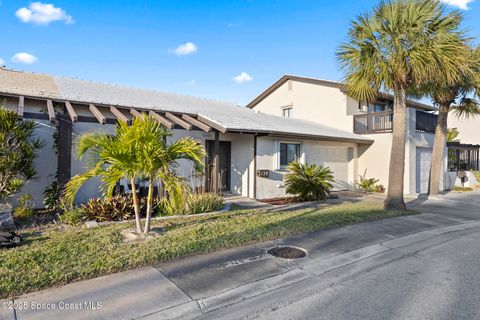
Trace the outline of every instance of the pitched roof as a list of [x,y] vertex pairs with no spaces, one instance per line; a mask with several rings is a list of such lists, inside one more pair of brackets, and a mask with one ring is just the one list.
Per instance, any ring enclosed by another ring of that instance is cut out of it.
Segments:
[[81,103],[89,103],[160,111],[193,114],[203,117],[221,126],[230,132],[241,132],[273,134],[347,141],[363,143],[372,143],[373,141],[362,136],[313,122],[296,119],[288,119],[278,116],[258,113],[250,109],[226,102],[170,93],[114,85],[61,77],[0,69],[0,94],[11,94],[20,95]]
[[[287,81],[292,80],[301,82],[314,84],[333,87],[343,91],[346,89],[344,83],[336,81],[307,77],[292,75],[286,75],[283,76],[275,82],[255,98],[251,102],[246,105],[249,109],[254,107]],[[437,109],[433,106],[422,103],[412,100],[407,100],[407,106],[416,108],[428,111],[436,111]],[[389,94],[390,93],[381,92],[380,95],[384,99],[393,101],[393,95]]]

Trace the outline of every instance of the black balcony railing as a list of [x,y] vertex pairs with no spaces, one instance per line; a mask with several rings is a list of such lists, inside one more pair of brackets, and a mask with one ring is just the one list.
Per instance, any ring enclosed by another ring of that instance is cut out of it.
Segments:
[[364,114],[354,115],[354,133],[359,134],[367,134],[388,133],[392,132],[393,126],[393,111],[385,111],[381,112],[370,113]]
[[[393,130],[393,111],[385,111],[381,112],[369,113],[364,114],[354,115],[353,122],[354,120],[354,133],[359,134],[368,134],[391,133]],[[418,110],[416,112],[416,119],[415,128],[417,132],[426,133],[434,133],[436,128],[437,120],[437,115]]]

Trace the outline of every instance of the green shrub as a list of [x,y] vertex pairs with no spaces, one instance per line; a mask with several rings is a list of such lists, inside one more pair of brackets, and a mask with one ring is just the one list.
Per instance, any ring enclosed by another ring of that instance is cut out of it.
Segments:
[[191,214],[195,214],[214,211],[221,210],[224,206],[225,203],[223,197],[217,194],[209,193],[203,194],[192,194],[187,201],[187,207],[188,205],[187,211]]
[[13,216],[19,219],[26,219],[31,217],[34,215],[33,204],[32,198],[30,194],[26,193],[25,194],[19,197],[18,203],[18,207],[15,208]]
[[380,184],[376,184],[380,181],[379,180],[374,178],[366,178],[366,172],[365,170],[364,174],[359,176],[359,180],[355,181],[355,184],[357,187],[359,189],[366,192],[373,193],[371,192],[384,193],[385,191],[385,187]]
[[172,215],[195,214],[210,212],[219,210],[223,208],[224,204],[224,200],[222,196],[213,193],[195,194],[187,193],[185,197],[182,201],[173,201],[168,198],[163,198],[157,201],[157,207],[156,214],[157,216],[164,215]]
[[289,172],[285,177],[286,192],[289,194],[296,195],[303,201],[318,200],[322,200],[327,198],[333,188],[332,183],[334,180],[331,170],[327,167],[306,164],[302,164],[298,162],[291,162],[288,167]]
[[[95,198],[91,199],[86,203],[81,205],[79,209],[87,220],[94,220],[99,222],[106,221],[118,221],[134,219],[135,215],[132,195],[120,195],[107,198]],[[146,207],[146,200],[143,198],[139,199],[140,214],[145,217]]]
[[472,172],[474,175],[478,183],[480,184],[480,171],[472,171]]
[[62,214],[60,214],[59,219],[62,223],[74,226],[76,226],[88,220],[85,216],[83,212],[83,211],[78,208],[71,208],[67,210],[63,210]]
[[53,181],[49,186],[47,186],[43,192],[44,200],[43,202],[47,210],[54,210],[58,209],[59,206],[60,192],[57,181]]

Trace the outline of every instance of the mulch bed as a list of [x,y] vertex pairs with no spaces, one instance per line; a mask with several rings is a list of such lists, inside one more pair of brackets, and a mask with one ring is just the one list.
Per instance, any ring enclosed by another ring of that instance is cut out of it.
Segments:
[[283,197],[279,198],[265,199],[258,200],[258,201],[272,205],[282,205],[298,203],[303,202],[305,202],[296,197]]

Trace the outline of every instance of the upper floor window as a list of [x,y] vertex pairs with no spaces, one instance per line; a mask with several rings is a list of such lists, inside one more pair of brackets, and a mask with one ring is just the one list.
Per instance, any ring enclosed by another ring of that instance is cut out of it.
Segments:
[[280,143],[280,166],[283,170],[287,167],[290,162],[299,161],[300,159],[300,144],[296,143]]
[[292,117],[292,113],[293,109],[292,107],[284,107],[286,108],[282,108],[282,116],[285,118],[290,118]]

